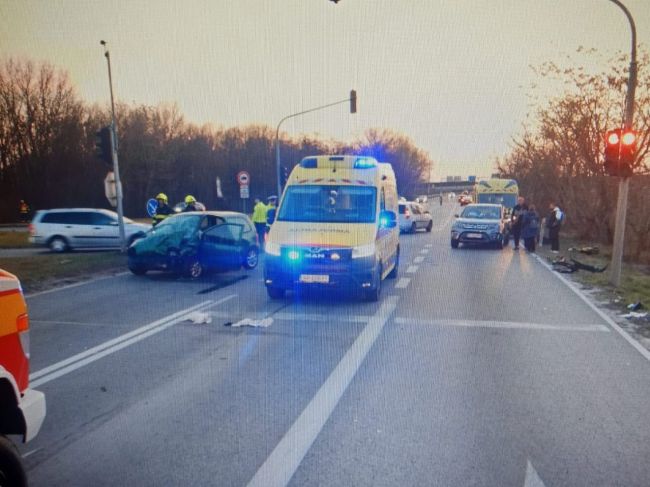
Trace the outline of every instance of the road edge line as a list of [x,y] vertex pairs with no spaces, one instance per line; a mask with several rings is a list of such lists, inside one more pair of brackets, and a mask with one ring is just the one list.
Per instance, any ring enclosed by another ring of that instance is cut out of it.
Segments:
[[561,281],[579,297],[609,325],[647,360],[650,361],[650,352],[633,337],[622,328],[610,317],[606,313],[600,309],[572,282],[560,274],[553,270],[551,265],[544,261],[543,258],[536,254],[533,254],[534,258],[557,278]]
[[72,288],[77,287],[95,282],[112,278],[119,277],[130,274],[130,271],[124,271],[116,274],[109,275],[96,277],[91,279],[62,286],[29,294],[25,294],[24,298],[28,299],[39,296],[59,291],[63,291]]

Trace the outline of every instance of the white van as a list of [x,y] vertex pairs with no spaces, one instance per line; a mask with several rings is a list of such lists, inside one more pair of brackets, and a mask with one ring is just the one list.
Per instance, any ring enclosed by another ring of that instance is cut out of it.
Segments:
[[399,258],[399,229],[397,225],[398,199],[395,176],[390,164],[380,163],[372,157],[332,155],[306,157],[292,171],[277,209],[269,212],[269,221],[272,225],[266,242],[264,273],[265,284],[270,297],[274,299],[282,298],[286,290],[304,286],[329,288],[334,287],[361,292],[367,300],[375,301],[379,299],[383,279],[397,277]]

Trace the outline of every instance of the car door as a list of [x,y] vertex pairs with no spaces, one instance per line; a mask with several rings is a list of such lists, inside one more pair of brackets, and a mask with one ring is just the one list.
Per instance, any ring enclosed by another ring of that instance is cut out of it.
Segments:
[[243,241],[242,236],[244,226],[240,224],[223,222],[207,229],[202,235],[201,240],[200,256],[202,261],[207,267],[219,269],[224,269],[239,268],[243,262],[241,257]]
[[90,215],[92,226],[92,247],[119,247],[120,243],[119,237],[119,228],[117,220],[110,215],[100,212],[92,212]]
[[415,204],[411,204],[411,211],[413,220],[416,226],[416,228],[421,228],[422,226],[422,214],[421,209],[419,204],[413,203]]
[[69,242],[72,247],[92,247],[94,237],[92,228],[91,213],[86,211],[72,211],[67,213],[62,213],[64,235],[69,235]]

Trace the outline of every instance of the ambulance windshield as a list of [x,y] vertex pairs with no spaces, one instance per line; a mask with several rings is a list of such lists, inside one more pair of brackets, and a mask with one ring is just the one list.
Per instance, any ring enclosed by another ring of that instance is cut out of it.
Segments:
[[277,219],[281,221],[305,222],[350,223],[374,223],[376,215],[376,191],[375,187],[349,186],[316,185],[288,186]]

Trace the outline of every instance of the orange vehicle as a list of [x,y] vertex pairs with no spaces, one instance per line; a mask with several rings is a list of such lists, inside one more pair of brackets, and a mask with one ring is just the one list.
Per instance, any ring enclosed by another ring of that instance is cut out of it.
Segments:
[[26,484],[26,477],[18,450],[7,436],[12,435],[21,436],[23,442],[30,441],[38,432],[44,420],[46,408],[44,393],[29,389],[29,320],[25,301],[19,280],[13,275],[0,269],[0,485],[22,486]]

